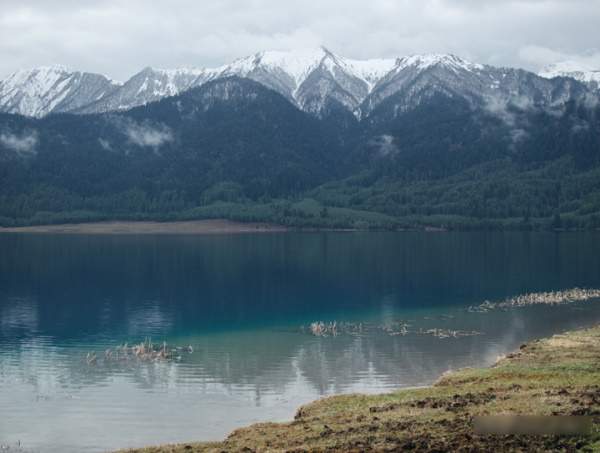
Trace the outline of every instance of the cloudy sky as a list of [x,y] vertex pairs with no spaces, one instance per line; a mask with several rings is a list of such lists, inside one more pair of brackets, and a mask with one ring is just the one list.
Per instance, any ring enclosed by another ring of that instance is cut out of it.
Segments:
[[70,69],[101,73],[123,82],[146,66],[161,68],[218,66],[263,50],[279,50],[323,46],[341,56],[354,59],[389,58],[422,53],[452,53],[471,61],[499,66],[521,67],[536,72],[548,63],[573,60],[600,68],[600,0],[242,0],[3,0],[0,4],[0,79],[17,70],[56,63],[67,65]]

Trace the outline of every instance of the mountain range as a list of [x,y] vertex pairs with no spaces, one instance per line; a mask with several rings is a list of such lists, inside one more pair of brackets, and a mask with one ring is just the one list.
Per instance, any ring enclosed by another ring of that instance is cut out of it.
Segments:
[[164,70],[147,67],[124,83],[113,80],[103,75],[70,71],[65,66],[56,65],[17,71],[0,82],[0,111],[41,118],[49,113],[72,113],[83,114],[122,111],[180,93],[208,82],[234,76],[251,79],[279,93],[301,110],[320,116],[332,108],[341,107],[360,119],[368,115],[387,98],[401,91],[404,95],[396,101],[402,109],[408,109],[437,92],[468,99],[473,105],[508,103],[556,106],[583,90],[571,83],[574,78],[590,91],[599,91],[600,71],[570,62],[549,66],[538,75],[519,69],[499,68],[469,62],[452,55],[418,55],[394,59],[378,59],[362,61],[341,58],[323,47],[316,49],[299,50],[286,52],[266,51],[214,68],[187,68]]
[[570,64],[549,67],[539,75],[520,69],[500,68],[468,62],[453,55],[419,55],[390,60],[349,61],[322,48],[292,52],[263,52],[217,68],[166,70],[145,69],[123,84],[101,75],[71,72],[60,65],[17,72],[0,83],[0,226],[113,219],[150,220],[181,220],[218,217],[244,221],[271,221],[294,226],[341,228],[421,228],[429,226],[460,229],[600,228],[600,98],[595,71]]

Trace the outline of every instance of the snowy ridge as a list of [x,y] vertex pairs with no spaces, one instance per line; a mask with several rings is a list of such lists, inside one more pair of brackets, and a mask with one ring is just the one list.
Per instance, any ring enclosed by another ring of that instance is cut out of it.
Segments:
[[291,77],[296,87],[302,84],[308,76],[319,64],[325,57],[325,52],[321,49],[305,49],[287,52],[281,51],[265,51],[243,59],[237,60],[231,64],[223,67],[222,75],[237,75],[243,77],[248,77],[251,72],[261,68],[272,71],[277,70],[282,71]]
[[355,74],[368,84],[370,92],[379,81],[395,67],[397,60],[391,59],[373,59],[371,60],[345,60],[346,64],[350,67]]
[[231,64],[216,68],[215,73],[222,75],[236,75],[242,77],[248,77],[253,72],[260,68],[272,71],[281,71],[290,76],[294,83],[296,88],[303,84],[312,72],[316,70],[321,65],[333,74],[336,68],[342,69],[350,75],[357,77],[367,83],[374,84],[393,68],[396,60],[368,60],[364,61],[344,59],[322,47],[315,49],[301,49],[290,51],[264,51],[252,56],[237,60]]
[[67,111],[82,105],[87,105],[106,95],[112,91],[119,88],[122,84],[102,75],[69,71],[69,69],[61,65],[51,65],[28,70],[21,70],[16,72],[0,82],[0,109],[6,112],[38,117],[53,111]]
[[401,70],[404,68],[412,66],[422,70],[438,65],[442,65],[454,69],[452,70],[475,71],[479,71],[484,69],[484,65],[469,62],[453,55],[435,54],[427,54],[425,55],[416,55],[400,58],[402,59],[397,60],[397,71]]
[[399,94],[397,111],[404,111],[439,93],[452,97],[461,97],[480,107],[491,98],[506,103],[515,98],[527,98],[551,105],[569,98],[576,88],[563,81],[550,79],[558,75],[574,78],[595,91],[600,83],[600,71],[572,63],[565,63],[549,66],[539,76],[519,69],[499,68],[469,62],[453,55],[435,54],[415,55],[394,59],[350,60],[341,57],[322,47],[315,49],[301,49],[290,51],[264,51],[215,68],[144,69],[123,84],[102,75],[69,71],[65,66],[55,65],[18,71],[0,82],[0,111],[39,117],[55,112],[94,113],[124,110],[175,95],[208,82],[234,76],[251,79],[278,92],[299,108],[320,117],[341,108],[361,118],[369,114],[388,97]]
[[549,65],[542,69],[538,74],[541,77],[551,79],[557,77],[569,77],[591,86],[594,89],[598,89],[600,82],[600,69],[572,61],[566,61]]
[[228,76],[238,76],[252,79],[279,92],[300,108],[307,111],[318,114],[330,99],[334,99],[353,112],[378,82],[395,65],[395,60],[373,60],[365,61],[347,60],[338,56],[324,48],[314,49],[301,49],[287,52],[279,51],[265,51],[236,61],[229,65],[225,65],[206,75],[208,80]]

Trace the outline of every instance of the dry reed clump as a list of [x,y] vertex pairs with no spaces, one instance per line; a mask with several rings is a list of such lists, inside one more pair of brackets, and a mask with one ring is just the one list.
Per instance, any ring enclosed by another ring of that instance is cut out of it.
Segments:
[[592,298],[600,298],[600,290],[592,289],[586,289],[574,288],[569,290],[533,293],[511,297],[502,302],[494,303],[486,300],[485,302],[477,306],[471,306],[469,309],[470,312],[486,312],[492,310],[497,310],[541,304],[555,305],[556,304],[564,304],[588,300]]
[[[157,347],[153,345],[151,338],[147,338],[144,342],[130,346],[127,344],[117,346],[114,350],[107,349],[102,356],[103,360],[119,361],[158,362],[165,362],[180,361],[182,357],[181,353],[184,349],[180,347],[167,349],[167,343],[164,342]],[[86,361],[89,366],[93,365],[98,362],[99,356],[92,351],[87,353]],[[189,346],[185,349],[190,353],[194,352],[192,346]]]
[[[383,324],[339,322],[335,321],[327,323],[320,321],[311,323],[308,333],[320,337],[336,337],[341,334],[364,337],[369,335],[370,331],[377,330],[386,332],[391,336],[414,334],[428,334],[440,338],[455,338],[483,334],[479,332],[435,328],[425,330],[421,328],[417,331],[408,330],[409,324],[398,322],[390,322]],[[533,293],[511,297],[502,302],[494,303],[487,300],[480,305],[469,307],[468,312],[483,313],[494,310],[506,310],[510,308],[522,307],[539,304],[546,304],[550,305],[571,303],[600,297],[600,290],[574,288],[569,290]],[[307,332],[303,325],[301,330]],[[432,319],[427,317],[424,319]]]
[[[327,337],[331,336],[335,337],[342,334],[348,335],[365,337],[373,330],[380,330],[386,332],[391,336],[414,334],[428,334],[440,338],[471,336],[483,334],[481,332],[473,331],[465,331],[445,329],[432,329],[415,331],[405,329],[411,325],[405,323],[393,322],[389,322],[384,324],[358,323],[343,322],[339,323],[337,321],[326,323],[320,321],[314,322],[310,325],[309,333],[319,337]],[[305,331],[304,326],[301,330]]]
[[325,323],[321,321],[317,322],[313,322],[310,327],[310,333],[316,336],[321,337],[336,336],[342,333],[358,332],[362,332],[362,324],[340,323],[338,324],[336,320],[332,323]]

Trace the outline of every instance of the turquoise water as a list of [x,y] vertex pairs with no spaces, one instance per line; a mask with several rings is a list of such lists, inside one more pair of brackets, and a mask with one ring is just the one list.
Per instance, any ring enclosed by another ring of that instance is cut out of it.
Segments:
[[[526,340],[596,324],[600,319],[599,300],[555,307],[540,306],[488,313],[469,313],[467,307],[524,293],[567,289],[577,287],[600,288],[600,233],[320,233],[173,236],[0,234],[0,445],[31,452],[95,452],[148,444],[221,439],[236,427],[258,421],[291,419],[297,406],[325,395],[355,391],[371,393],[431,384],[444,371],[465,366],[487,366]],[[150,337],[154,343],[180,347],[181,361],[161,363],[115,360],[104,355],[120,345],[141,343]],[[321,338],[308,334],[306,328],[314,321],[364,323],[364,335]],[[366,331],[368,325],[405,326],[410,333],[434,329],[476,331],[481,335],[441,338],[419,332],[393,336],[379,327]]]

